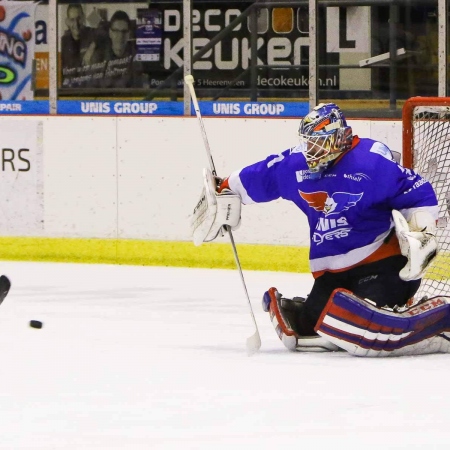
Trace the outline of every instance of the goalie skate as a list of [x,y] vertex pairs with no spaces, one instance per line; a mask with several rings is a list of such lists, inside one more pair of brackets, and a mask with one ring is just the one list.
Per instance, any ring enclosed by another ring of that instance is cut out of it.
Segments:
[[273,287],[264,293],[262,304],[264,311],[269,312],[271,322],[279,338],[289,350],[295,350],[297,345],[298,336],[292,329],[287,319],[281,314],[281,301],[282,299],[281,294]]
[[300,297],[295,297],[292,299],[283,298],[276,288],[272,287],[268,291],[264,293],[262,304],[264,311],[269,312],[271,322],[279,338],[288,349],[292,351],[309,352],[314,352],[335,351],[340,349],[320,336],[302,336],[295,330],[295,318],[304,306],[305,299]]

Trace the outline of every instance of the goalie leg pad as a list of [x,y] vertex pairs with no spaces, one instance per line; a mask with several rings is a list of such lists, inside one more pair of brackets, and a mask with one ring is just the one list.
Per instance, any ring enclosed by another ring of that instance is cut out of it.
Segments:
[[388,356],[415,355],[440,352],[450,352],[450,344],[445,332],[450,331],[450,297],[435,297],[398,312],[388,308],[380,308],[368,299],[363,299],[343,289],[336,289],[331,296],[315,328],[317,333],[341,348],[356,356]]

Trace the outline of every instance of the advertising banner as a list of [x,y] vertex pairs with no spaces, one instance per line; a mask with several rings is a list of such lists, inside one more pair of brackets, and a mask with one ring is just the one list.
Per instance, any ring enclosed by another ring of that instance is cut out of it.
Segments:
[[[145,79],[142,65],[145,58],[158,56],[160,51],[161,38],[158,46],[153,45],[158,37],[157,27],[161,27],[161,19],[153,15],[147,10],[148,14],[143,15],[142,11],[147,5],[143,3],[104,3],[72,3],[58,5],[59,28],[60,32],[59,41],[61,69],[61,88],[115,88],[120,89],[144,87]],[[138,30],[140,36],[138,43],[136,39]]]
[[[57,105],[57,111],[59,115],[108,115],[157,116],[184,116],[184,106],[182,102],[159,101],[128,101],[122,100],[118,101],[98,100],[58,100]],[[304,117],[309,111],[309,102],[245,102],[199,101],[202,116],[246,117],[250,116],[257,117]],[[0,115],[49,115],[49,101],[10,102],[0,102]],[[195,109],[191,105],[191,115],[195,116]]]
[[[223,2],[206,1],[195,3],[193,8],[192,33],[193,56],[200,51],[235,20],[242,20],[234,27],[215,45],[193,64],[193,72],[196,78],[196,87],[223,91],[221,97],[230,97],[225,90],[230,87],[236,94],[251,87],[252,38],[255,40],[257,73],[255,77],[256,85],[259,91],[270,97],[288,97],[292,94],[307,93],[309,88],[309,20],[308,5],[297,5],[291,8],[268,6],[263,2],[255,8],[255,17],[253,21],[248,8],[256,2],[244,1],[231,1]],[[149,86],[156,89],[171,72],[183,65],[184,50],[182,2],[174,3],[163,0],[154,0],[151,6],[160,7],[163,12],[163,51],[160,68],[154,68],[149,74]],[[333,91],[339,90],[340,86],[339,68],[319,68],[318,87]],[[327,51],[324,40],[319,40],[318,58],[322,64],[335,65],[339,64],[339,53]],[[326,19],[322,14],[319,18],[321,29],[326,29]],[[183,81],[179,79],[177,87],[182,88]]]
[[[182,102],[170,102],[122,101],[87,101],[63,100],[58,102],[58,113],[65,115],[144,115],[162,116],[166,115],[179,116],[184,115],[184,106]],[[302,117],[309,112],[309,104],[306,102],[228,102],[200,101],[199,106],[203,116],[246,117],[250,116],[255,117]],[[191,108],[191,115],[195,117],[195,112],[193,106]]]
[[0,115],[38,115],[49,114],[49,102],[45,100],[14,101],[8,101],[4,100],[0,102]]
[[35,34],[35,13],[36,3],[24,1],[9,1],[0,3],[0,100],[32,100],[34,96],[32,88],[32,68],[34,56]]
[[161,11],[149,9],[139,9],[137,13],[136,40],[136,54],[135,59],[138,61],[145,61],[147,62],[160,61],[161,57],[162,31],[162,17]]
[[22,236],[42,234],[44,227],[43,159],[42,144],[43,134],[43,125],[41,120],[23,120],[13,119],[0,121],[1,146],[0,151],[1,160],[0,193],[0,236]]
[[152,115],[156,116],[167,115],[183,115],[183,103],[179,102],[158,102],[136,101],[93,101],[63,100],[58,102],[58,114],[67,115],[140,115],[148,116]]
[[[61,68],[58,78],[61,88],[156,88],[175,70],[183,65],[184,52],[182,0],[152,0],[150,8],[148,2],[100,1],[76,3],[70,0],[58,0],[58,46]],[[221,98],[237,97],[250,87],[251,40],[256,34],[257,62],[258,68],[256,82],[259,91],[269,98],[306,97],[309,87],[309,17],[308,6],[305,2],[288,7],[262,3],[256,7],[256,26],[249,15],[194,64],[193,68],[199,87],[214,90],[214,97],[218,90],[232,89],[234,95],[221,95]],[[371,42],[370,9],[366,7],[319,7],[318,27],[324,34],[319,40],[318,59],[321,65],[330,65],[319,69],[319,87],[328,91],[344,89],[370,90],[370,72],[359,76],[364,78],[364,83],[355,84],[336,64],[355,64],[367,54]],[[193,54],[204,48],[220,32],[256,2],[241,0],[207,0],[194,3],[192,20]],[[48,35],[49,31],[48,6],[45,2],[37,5],[35,26],[36,44],[36,89],[48,89]],[[120,10],[126,13],[125,22],[111,23],[115,13]],[[114,56],[111,41],[115,44],[116,54],[120,54],[121,41],[129,43],[123,46],[123,54]],[[179,90],[184,86],[181,78],[175,81]]]

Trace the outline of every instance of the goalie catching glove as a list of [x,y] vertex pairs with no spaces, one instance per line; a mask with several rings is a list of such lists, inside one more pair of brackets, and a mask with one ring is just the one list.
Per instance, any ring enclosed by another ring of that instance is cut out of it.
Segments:
[[402,255],[407,257],[408,261],[404,268],[400,271],[400,278],[406,281],[414,280],[422,278],[425,272],[427,267],[436,256],[438,251],[438,243],[436,237],[436,225],[432,215],[425,211],[414,211],[408,223],[402,214],[398,210],[393,210],[392,213],[397,237],[399,242]]
[[241,217],[241,197],[228,189],[222,189],[220,193],[217,193],[217,182],[210,169],[205,168],[203,171],[204,185],[199,201],[194,209],[191,222],[192,235],[194,244],[198,246],[205,242],[213,241],[217,237],[224,226],[229,227],[233,230],[239,226]]

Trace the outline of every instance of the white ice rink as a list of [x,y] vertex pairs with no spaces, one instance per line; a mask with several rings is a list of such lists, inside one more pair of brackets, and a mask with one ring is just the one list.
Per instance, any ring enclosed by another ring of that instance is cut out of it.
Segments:
[[[244,272],[262,340],[261,352],[253,357],[246,356],[245,339],[254,332],[238,272],[232,271],[116,266],[1,262],[1,272],[11,277],[12,290],[0,308],[0,449],[128,449],[303,449],[308,450],[329,449],[450,449],[450,355],[377,359],[359,359],[343,353],[325,354],[291,354],[282,346],[260,304],[261,293],[274,284],[285,295],[306,294],[312,282],[310,276],[267,272]],[[30,319],[42,320],[45,326],[40,330],[27,326]]]

